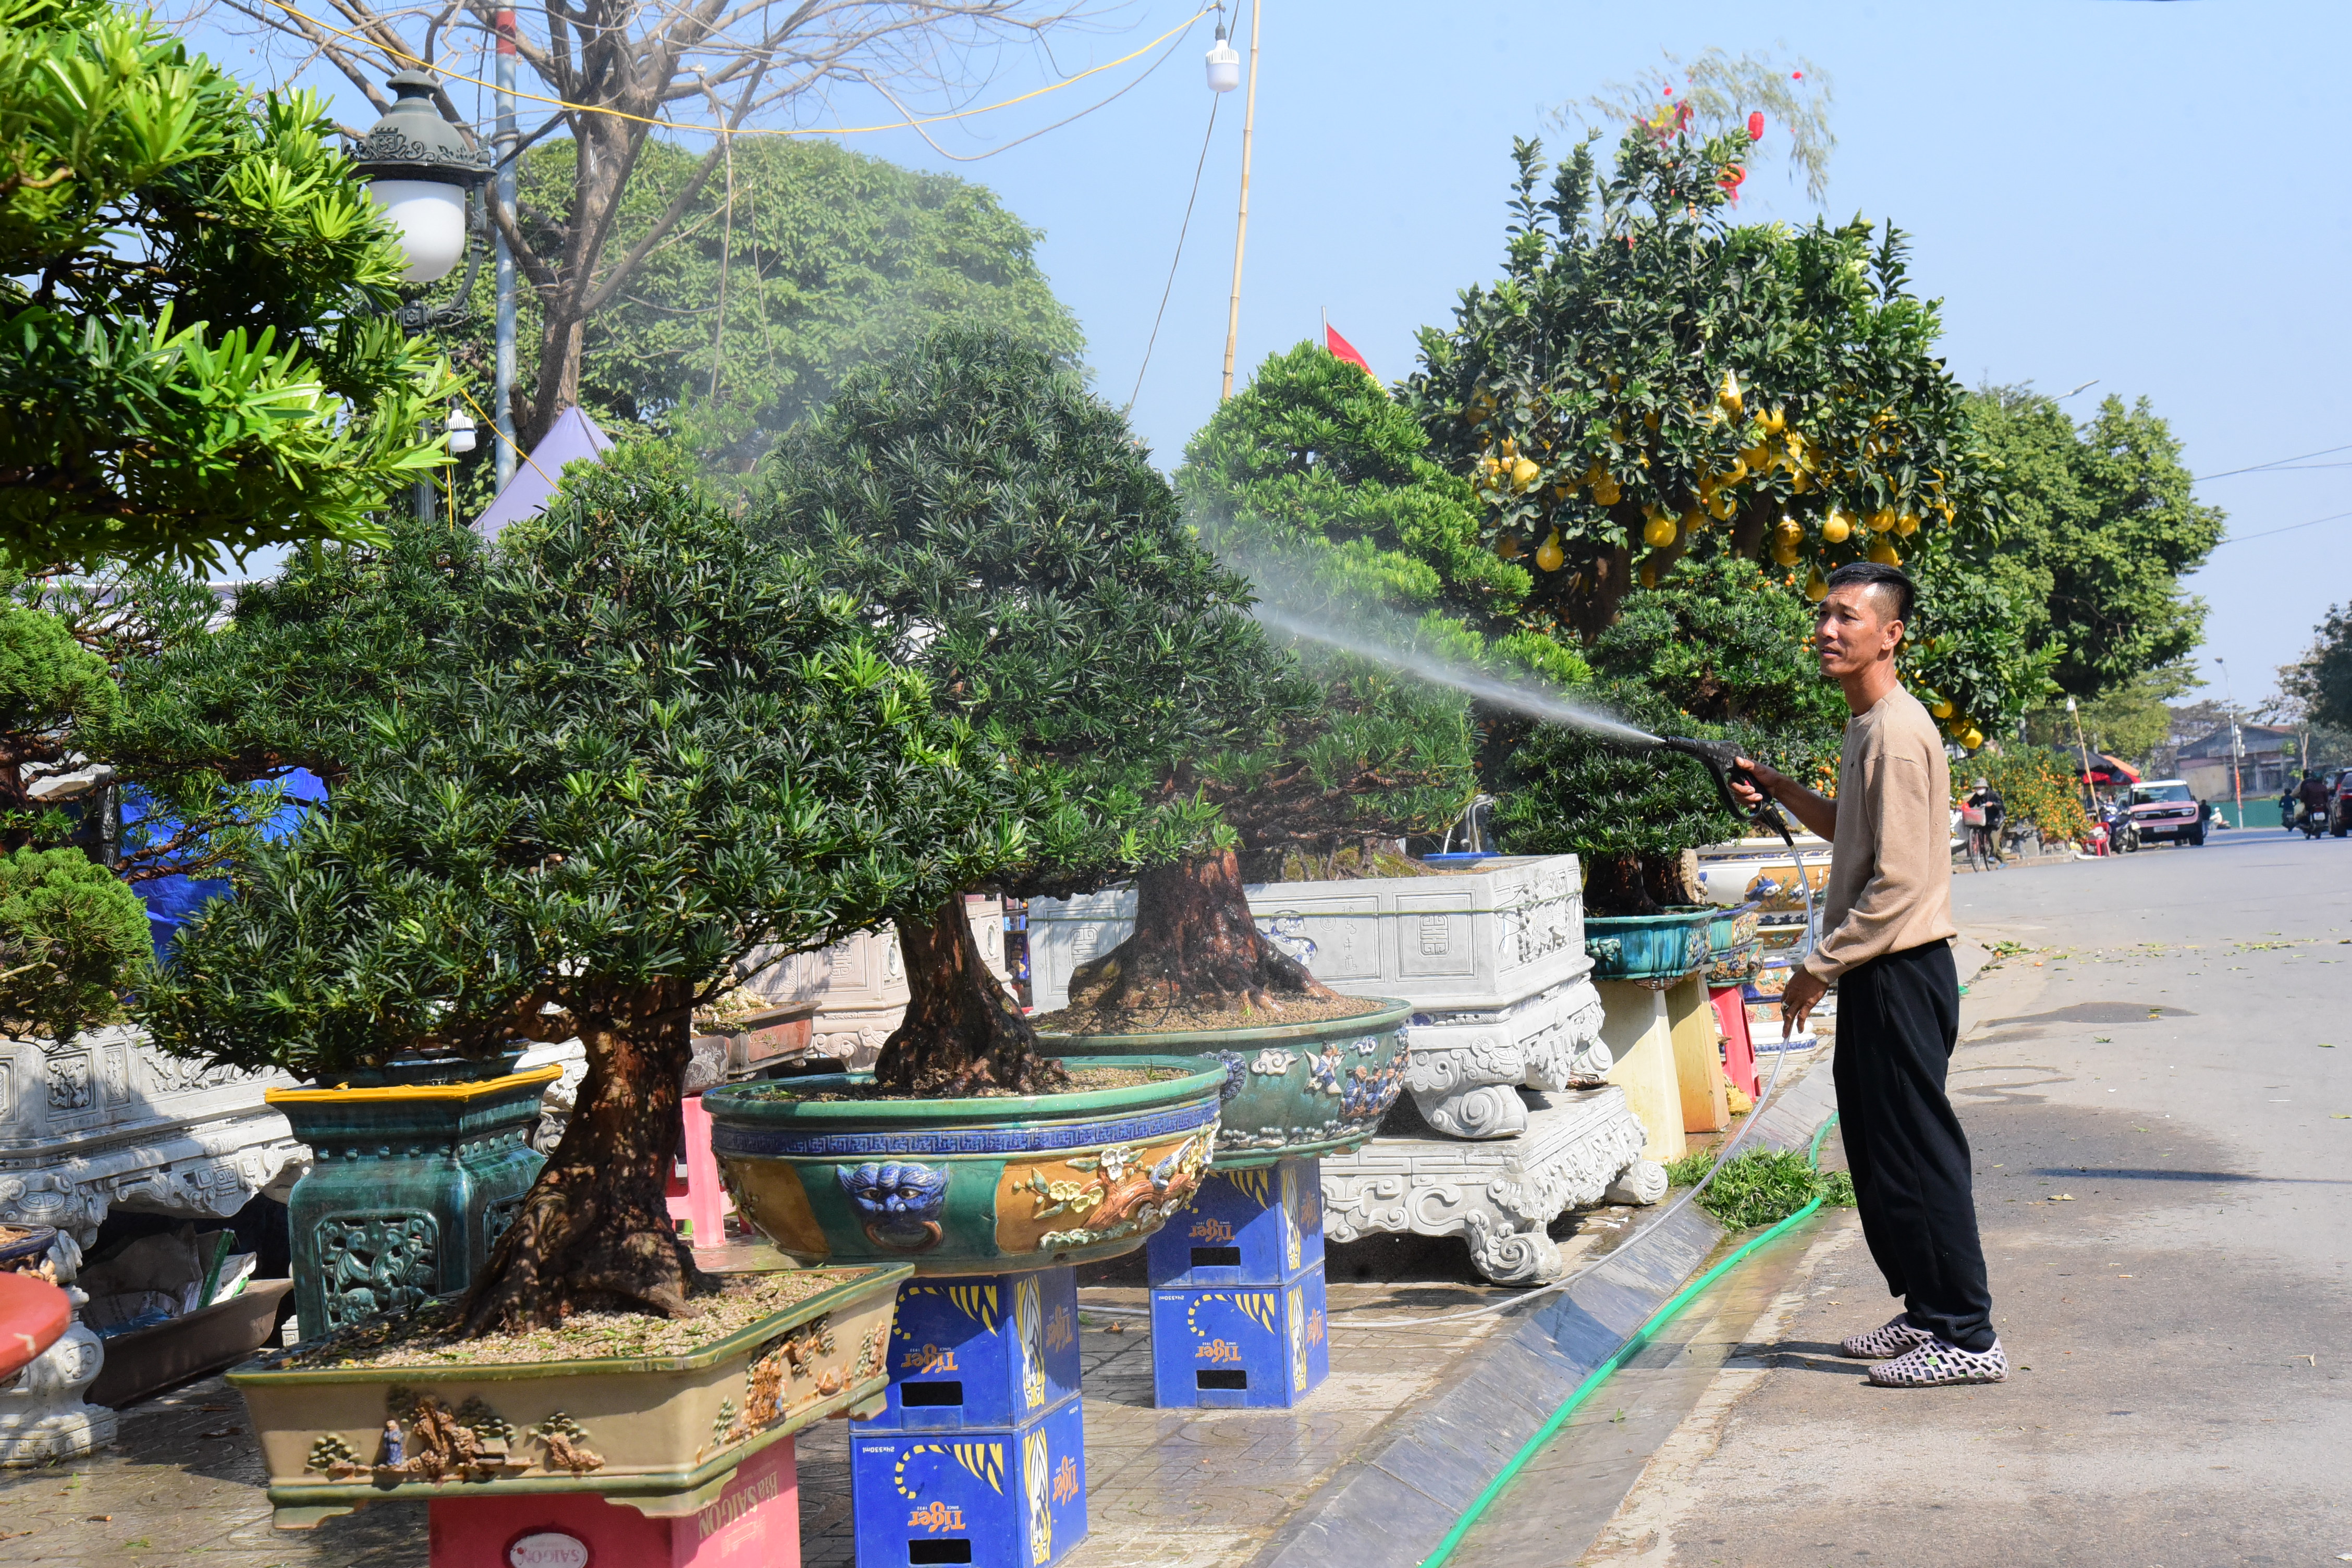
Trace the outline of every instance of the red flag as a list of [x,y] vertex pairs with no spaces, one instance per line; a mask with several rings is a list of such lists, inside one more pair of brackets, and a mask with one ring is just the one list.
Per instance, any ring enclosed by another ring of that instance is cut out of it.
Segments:
[[1327,350],[1338,360],[1354,364],[1377,382],[1377,377],[1364,358],[1344,337],[1326,323]]

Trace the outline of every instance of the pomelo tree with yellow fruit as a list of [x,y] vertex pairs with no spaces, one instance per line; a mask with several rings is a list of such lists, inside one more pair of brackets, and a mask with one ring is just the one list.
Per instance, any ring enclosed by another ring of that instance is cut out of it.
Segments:
[[1432,436],[1432,456],[1471,479],[1487,546],[1533,572],[1522,615],[1529,626],[1590,643],[1613,622],[1629,591],[1661,582],[1685,562],[1730,555],[1756,560],[1789,588],[1818,597],[1837,565],[1868,558],[1911,568],[1926,588],[1905,675],[1954,739],[1973,746],[2042,690],[2042,668],[2012,635],[2000,593],[1966,565],[1991,550],[2003,508],[1997,473],[1977,450],[1962,389],[1937,355],[1937,306],[1909,292],[1903,236],[1891,225],[1737,225],[1731,206],[1752,142],[1744,130],[1696,140],[1668,119],[1630,129],[1604,176],[1587,141],[1557,168],[1546,191],[1540,144],[1520,141],[1505,277],[1464,292],[1452,329],[1423,331],[1423,364],[1403,389]]

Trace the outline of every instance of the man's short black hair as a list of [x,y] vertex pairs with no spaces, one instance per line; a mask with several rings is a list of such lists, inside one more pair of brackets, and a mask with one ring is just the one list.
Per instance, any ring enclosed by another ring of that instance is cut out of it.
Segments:
[[1833,590],[1847,586],[1884,587],[1891,592],[1895,599],[1895,614],[1893,618],[1900,621],[1908,628],[1912,622],[1916,605],[1916,588],[1912,579],[1895,566],[1865,561],[1847,563],[1835,569],[1826,580],[1828,588]]

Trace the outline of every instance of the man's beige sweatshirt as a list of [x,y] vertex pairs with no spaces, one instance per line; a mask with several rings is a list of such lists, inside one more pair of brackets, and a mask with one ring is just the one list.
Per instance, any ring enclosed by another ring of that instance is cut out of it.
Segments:
[[1899,685],[1865,712],[1850,718],[1845,727],[1836,799],[1837,817],[1820,942],[1804,967],[1826,984],[1872,958],[1948,939],[1957,932],[1950,915],[1949,776],[1941,738],[1925,707]]

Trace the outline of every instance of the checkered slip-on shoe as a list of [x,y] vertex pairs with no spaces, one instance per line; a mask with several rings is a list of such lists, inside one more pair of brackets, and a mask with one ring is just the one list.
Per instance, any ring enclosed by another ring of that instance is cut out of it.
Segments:
[[1895,1358],[1934,1338],[1929,1331],[1912,1325],[1905,1314],[1899,1314],[1880,1328],[1846,1338],[1841,1344],[1842,1353],[1848,1358],[1874,1361]]
[[1866,1376],[1872,1384],[1884,1387],[1923,1387],[2005,1381],[2008,1370],[2007,1357],[1998,1340],[1984,1352],[1972,1352],[1932,1336],[1897,1358],[1871,1367]]

